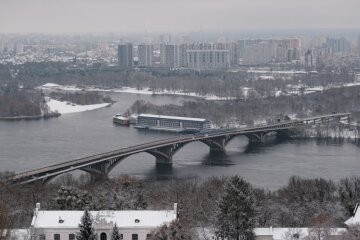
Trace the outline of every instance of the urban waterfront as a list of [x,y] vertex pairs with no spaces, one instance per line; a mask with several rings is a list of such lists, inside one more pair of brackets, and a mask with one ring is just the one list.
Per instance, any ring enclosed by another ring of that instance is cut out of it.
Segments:
[[[284,185],[293,174],[305,177],[321,177],[335,180],[353,175],[357,176],[360,169],[358,156],[360,152],[360,148],[354,144],[347,142],[343,142],[307,140],[272,141],[260,146],[248,146],[248,141],[246,137],[237,137],[226,148],[226,153],[216,154],[210,154],[207,146],[199,142],[189,144],[182,149],[174,156],[172,168],[162,168],[156,167],[154,157],[145,153],[131,156],[122,161],[110,174],[112,175],[127,174],[145,179],[165,179],[173,177],[179,177],[196,176],[201,177],[241,175],[256,186],[272,189]],[[119,93],[111,93],[111,97],[118,102],[109,107],[92,111],[64,115],[60,117],[46,120],[20,121],[6,121],[0,122],[0,171],[24,171],[73,159],[164,138],[173,137],[171,133],[147,131],[112,124],[112,115],[124,112],[135,100],[142,99],[157,104],[173,103],[177,104],[187,100],[194,100],[190,98],[166,96],[153,96]]]

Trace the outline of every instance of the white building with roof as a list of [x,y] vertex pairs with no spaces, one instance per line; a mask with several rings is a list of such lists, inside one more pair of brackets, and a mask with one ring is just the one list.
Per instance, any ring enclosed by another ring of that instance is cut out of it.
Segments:
[[353,217],[352,215],[346,222],[345,220],[345,223],[347,226],[358,225],[360,224],[360,215],[359,204],[356,204],[356,208],[355,206]]
[[[177,218],[177,205],[175,202],[173,210],[135,210],[115,211],[111,210],[99,211],[90,211],[93,219],[94,227],[98,240],[107,240],[111,239],[112,230],[115,222],[123,240],[145,240],[152,230],[164,224],[168,224]],[[34,213],[30,229],[32,240],[76,240],[76,233],[79,232],[79,223],[85,211],[72,211],[62,210],[58,211],[46,210],[40,210],[40,204],[37,204]]]
[[173,131],[178,132],[195,132],[211,128],[211,123],[209,120],[201,118],[193,118],[174,116],[157,115],[149,114],[140,114],[137,118],[137,123],[135,127],[138,128],[143,128],[153,130]]

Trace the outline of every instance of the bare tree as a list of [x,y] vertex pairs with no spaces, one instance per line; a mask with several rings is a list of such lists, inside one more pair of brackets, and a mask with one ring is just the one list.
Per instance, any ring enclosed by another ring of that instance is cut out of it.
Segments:
[[7,206],[2,202],[0,202],[0,240],[9,240],[11,237],[11,230],[13,226],[13,225]]
[[286,240],[296,240],[303,239],[305,237],[305,233],[301,230],[303,229],[295,228],[288,228],[290,229],[286,232],[284,234],[283,238]]

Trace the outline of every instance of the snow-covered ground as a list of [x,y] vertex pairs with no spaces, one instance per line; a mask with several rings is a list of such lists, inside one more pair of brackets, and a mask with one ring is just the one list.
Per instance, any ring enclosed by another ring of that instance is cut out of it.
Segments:
[[[75,91],[92,91],[105,92],[128,93],[136,94],[153,95],[166,95],[187,96],[201,98],[205,99],[206,100],[228,100],[233,99],[235,98],[226,97],[222,97],[214,95],[200,95],[196,93],[192,92],[174,91],[170,91],[166,90],[162,91],[153,91],[149,88],[145,88],[139,89],[128,87],[116,88],[112,89],[92,88],[90,87],[82,89],[75,86],[65,86],[52,83],[48,83],[38,87],[38,89],[48,90],[52,90]],[[244,88],[242,93],[246,96],[247,93],[249,89],[248,88]]]
[[316,132],[318,131],[314,128],[308,128],[310,129],[306,129],[305,132],[304,136],[302,136],[300,137],[317,138],[321,137],[320,138],[345,139],[359,139],[359,135],[358,131],[350,129],[345,128],[343,129],[324,129],[320,132]]
[[50,109],[51,112],[57,112],[61,114],[66,114],[71,113],[82,112],[86,111],[93,110],[105,107],[110,105],[111,103],[94,104],[90,105],[77,105],[73,103],[67,102],[64,101],[64,102],[56,100],[49,98],[47,98],[47,104]]

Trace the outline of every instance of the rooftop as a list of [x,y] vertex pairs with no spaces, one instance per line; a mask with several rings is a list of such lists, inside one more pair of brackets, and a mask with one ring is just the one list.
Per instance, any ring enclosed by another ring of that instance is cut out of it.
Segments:
[[[165,223],[171,222],[176,219],[176,215],[175,215],[173,210],[165,211],[167,210],[157,211],[144,210],[146,211],[131,210],[133,211],[90,211],[95,223],[104,222],[108,224],[111,223],[112,226],[115,222],[119,228],[144,227],[157,227]],[[38,211],[38,213],[34,225],[35,228],[77,228],[80,223],[80,220],[84,213],[83,211]]]
[[190,118],[186,117],[172,116],[161,115],[145,114],[141,114],[137,117],[147,117],[152,118],[169,119],[177,120],[192,121],[196,121],[203,122],[208,120],[201,118]]
[[[165,223],[169,223],[177,218],[177,205],[175,202],[173,210],[120,210],[112,210],[90,211],[92,217],[95,225],[107,226],[112,227],[116,223],[119,228],[155,228]],[[58,210],[54,211],[50,210],[40,210],[40,204],[37,204],[34,212],[34,216],[31,225],[35,228],[77,228],[84,213],[84,211],[70,210]]]
[[359,204],[356,204],[356,206],[354,210],[354,216],[350,217],[349,219],[345,221],[345,224],[349,226],[352,225],[360,224],[360,215]]

